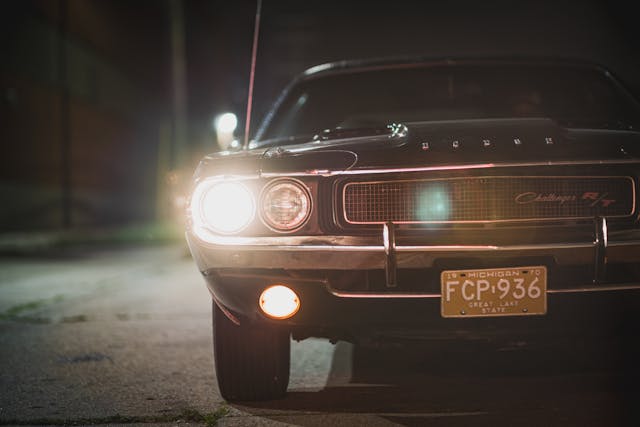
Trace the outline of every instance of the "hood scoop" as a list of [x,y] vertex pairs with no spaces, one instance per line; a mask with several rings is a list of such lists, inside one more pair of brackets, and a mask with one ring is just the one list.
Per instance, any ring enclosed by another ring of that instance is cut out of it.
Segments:
[[261,174],[284,173],[301,173],[323,175],[333,172],[348,170],[354,166],[358,159],[357,154],[351,151],[343,150],[287,150],[282,147],[277,147],[267,151],[261,160],[260,165]]
[[312,141],[342,140],[347,139],[385,135],[391,138],[403,137],[407,135],[408,129],[406,125],[399,123],[390,123],[390,124],[374,126],[373,127],[355,128],[350,127],[346,128],[339,127],[331,129],[326,129],[314,136]]

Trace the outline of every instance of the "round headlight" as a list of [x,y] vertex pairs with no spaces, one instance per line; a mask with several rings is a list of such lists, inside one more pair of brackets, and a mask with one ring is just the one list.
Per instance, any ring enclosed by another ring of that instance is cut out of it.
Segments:
[[311,199],[309,193],[304,185],[297,181],[291,180],[273,181],[264,189],[261,199],[261,216],[265,224],[272,229],[279,232],[288,232],[293,231],[301,227],[307,220],[311,212]]
[[208,229],[218,234],[232,234],[240,232],[252,222],[255,216],[255,201],[252,193],[242,182],[232,181],[224,181],[210,182],[204,181],[197,186],[192,198],[191,210],[196,234],[202,228]]

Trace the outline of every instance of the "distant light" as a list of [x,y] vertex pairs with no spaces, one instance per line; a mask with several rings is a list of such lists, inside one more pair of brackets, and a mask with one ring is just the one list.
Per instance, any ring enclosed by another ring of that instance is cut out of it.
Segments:
[[240,146],[240,142],[236,139],[235,139],[231,141],[230,147],[233,148],[239,148]]
[[228,112],[220,115],[215,118],[214,123],[215,128],[217,132],[230,134],[233,133],[237,126],[238,121],[236,115],[232,113]]

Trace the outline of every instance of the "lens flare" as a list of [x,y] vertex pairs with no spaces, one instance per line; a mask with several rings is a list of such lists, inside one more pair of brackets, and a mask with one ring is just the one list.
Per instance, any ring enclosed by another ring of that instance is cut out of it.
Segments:
[[418,197],[418,216],[421,221],[445,221],[450,219],[451,209],[451,203],[449,195],[444,187],[436,185],[425,187]]

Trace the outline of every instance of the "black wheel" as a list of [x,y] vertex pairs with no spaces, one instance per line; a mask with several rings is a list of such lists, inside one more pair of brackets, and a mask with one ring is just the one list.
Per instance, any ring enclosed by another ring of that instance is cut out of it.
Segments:
[[267,325],[244,325],[238,326],[228,319],[214,302],[212,308],[214,357],[216,373],[219,387],[222,397],[229,401],[269,400],[285,396],[289,380],[290,358],[290,340],[288,331]]

